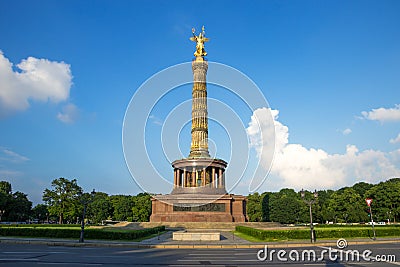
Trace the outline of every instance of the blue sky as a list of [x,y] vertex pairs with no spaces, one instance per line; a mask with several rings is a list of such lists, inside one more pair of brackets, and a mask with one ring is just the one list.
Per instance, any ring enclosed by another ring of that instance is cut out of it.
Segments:
[[[0,70],[0,179],[12,182],[14,191],[23,191],[36,203],[41,202],[41,194],[53,179],[60,177],[77,178],[80,185],[89,192],[92,188],[112,194],[135,194],[140,191],[133,181],[125,163],[122,146],[122,126],[125,112],[132,97],[142,83],[156,73],[176,64],[191,61],[195,44],[189,41],[192,26],[198,29],[205,24],[207,36],[212,39],[206,46],[208,60],[223,63],[241,71],[257,84],[273,110],[280,110],[277,117],[277,136],[288,136],[288,142],[284,141],[277,157],[276,168],[259,191],[276,190],[287,186],[297,188],[313,185],[319,188],[341,187],[361,180],[376,182],[400,175],[400,117],[399,113],[400,95],[400,3],[396,1],[213,1],[192,2],[186,1],[18,1],[0,1],[0,49],[3,53]],[[174,97],[166,98],[155,108],[154,127],[161,123],[171,107],[190,98],[190,86]],[[330,183],[318,183],[305,179],[303,184],[297,181],[311,173],[303,172],[295,179],[296,174],[311,168],[317,170],[312,179],[329,180],[322,176],[334,169],[340,170]],[[210,88],[208,94],[229,105],[235,99]],[[246,127],[251,127],[251,112],[240,109],[236,111]],[[172,179],[172,171],[160,155],[158,161],[162,173]],[[210,137],[217,142],[225,142],[226,136],[210,130]],[[188,143],[190,131],[187,126],[182,133],[182,143]],[[291,163],[302,155],[315,165],[308,165],[303,162]],[[233,192],[246,194],[245,187],[239,187]],[[38,85],[26,84],[40,76]],[[21,63],[26,72],[36,70],[22,77]],[[148,137],[155,140],[161,138],[155,134]],[[230,153],[221,150],[223,159]],[[7,63],[12,64],[11,70],[6,71]]]

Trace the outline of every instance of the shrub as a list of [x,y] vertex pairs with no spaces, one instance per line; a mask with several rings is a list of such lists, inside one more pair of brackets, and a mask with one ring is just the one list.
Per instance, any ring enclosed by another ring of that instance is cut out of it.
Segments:
[[[236,231],[237,231],[264,241],[269,240],[275,240],[298,239],[306,239],[310,238],[310,229],[266,230],[257,229],[243,226],[236,226]],[[331,229],[327,228],[321,229],[315,229],[316,233],[316,238],[321,238],[325,239],[332,238],[338,238],[361,237],[372,237],[373,233],[371,228],[365,227],[360,228],[341,228]],[[376,233],[377,237],[381,237],[400,236],[400,227],[376,227]]]
[[33,228],[37,227],[44,228],[61,228],[65,227],[70,228],[79,227],[82,225],[78,224],[0,224],[0,227],[23,227],[28,228],[26,227]]
[[[63,238],[79,238],[80,234],[80,228],[55,228],[33,227],[0,227],[0,236],[13,236],[36,237]],[[145,237],[160,232],[165,231],[165,226],[158,226],[160,227],[148,228],[140,230],[122,231],[115,231],[103,229],[90,229],[92,228],[85,229],[85,238],[92,239],[124,240],[132,240]]]

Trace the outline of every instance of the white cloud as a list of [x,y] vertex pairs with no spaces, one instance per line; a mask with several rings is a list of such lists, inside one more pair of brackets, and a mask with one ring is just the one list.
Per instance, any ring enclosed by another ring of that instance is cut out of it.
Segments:
[[29,106],[29,101],[38,101],[45,102],[50,101],[56,103],[67,100],[69,96],[70,90],[72,83],[72,77],[69,65],[63,62],[50,61],[46,59],[39,59],[32,57],[25,59],[16,65],[18,71],[13,71],[13,64],[0,52],[0,118],[14,112],[26,110]]
[[163,125],[163,122],[157,117],[153,115],[150,115],[149,118],[152,122],[153,124],[161,126]]
[[1,179],[3,179],[11,177],[19,176],[23,174],[22,172],[13,170],[9,170],[1,169],[0,172]]
[[6,161],[14,163],[18,163],[28,161],[29,159],[30,158],[21,155],[9,149],[0,147],[0,161]]
[[393,144],[398,143],[400,143],[400,132],[397,137],[392,139],[391,138],[389,142]]
[[372,109],[372,111],[366,112],[368,111],[363,111],[362,113],[363,117],[370,120],[374,120],[382,122],[393,121],[400,121],[400,106],[398,103],[394,108],[390,108],[388,109],[384,108]]
[[351,133],[353,131],[349,128],[346,129],[342,131],[343,135],[347,135]]
[[[365,150],[360,152],[355,145],[347,145],[345,154],[330,154],[322,149],[306,148],[300,144],[290,144],[288,140],[289,132],[289,128],[277,120],[279,111],[263,108],[255,111],[252,117],[247,130],[252,146],[258,152],[265,150],[264,144],[268,144],[268,139],[264,140],[260,140],[260,132],[268,131],[271,127],[271,124],[261,124],[258,132],[254,126],[257,124],[256,117],[261,118],[269,116],[269,111],[273,115],[275,130],[275,138],[278,142],[275,146],[275,153],[270,176],[275,178],[274,183],[279,185],[279,187],[289,187],[298,189],[305,188],[312,189],[317,188],[328,188],[332,189],[353,184],[361,180],[369,182],[374,182],[391,177],[398,177],[400,173],[399,167],[400,163],[400,150],[394,151],[389,153],[373,150]],[[263,159],[261,155],[261,164],[269,161]],[[265,168],[269,168],[268,163],[266,163]],[[269,138],[267,135],[261,139]]]
[[73,123],[78,119],[79,115],[79,109],[74,105],[75,104],[69,103],[62,108],[62,112],[57,113],[57,117],[61,122],[69,124]]

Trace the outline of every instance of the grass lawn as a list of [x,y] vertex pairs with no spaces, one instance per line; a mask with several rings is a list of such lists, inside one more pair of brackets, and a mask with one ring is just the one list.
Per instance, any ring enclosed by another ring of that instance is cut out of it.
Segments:
[[234,231],[233,233],[234,235],[239,237],[245,240],[252,242],[270,242],[285,241],[289,241],[287,240],[272,239],[262,240],[257,238],[237,231]]

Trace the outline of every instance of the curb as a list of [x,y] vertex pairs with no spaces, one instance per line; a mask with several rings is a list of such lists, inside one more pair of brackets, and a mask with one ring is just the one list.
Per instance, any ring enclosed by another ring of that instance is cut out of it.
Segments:
[[[326,246],[336,246],[336,242],[325,242],[309,244],[303,243],[283,243],[275,244],[271,243],[253,244],[180,244],[147,244],[113,243],[78,243],[58,241],[26,240],[4,239],[0,239],[0,243],[9,244],[23,244],[40,245],[55,246],[78,247],[123,247],[147,249],[153,248],[160,249],[229,249],[246,249],[253,248],[257,249],[264,248],[266,245],[270,248],[282,248]],[[374,241],[370,241],[348,241],[348,245],[380,244],[393,243],[400,243],[400,240],[382,240]]]

